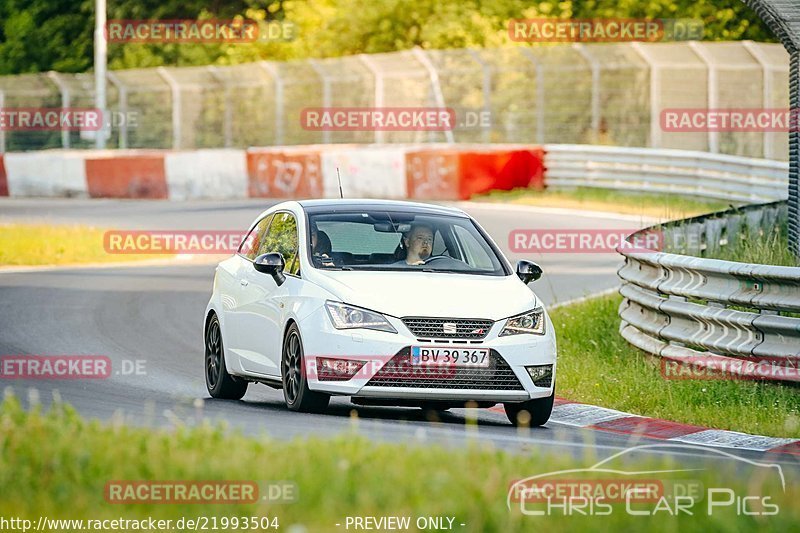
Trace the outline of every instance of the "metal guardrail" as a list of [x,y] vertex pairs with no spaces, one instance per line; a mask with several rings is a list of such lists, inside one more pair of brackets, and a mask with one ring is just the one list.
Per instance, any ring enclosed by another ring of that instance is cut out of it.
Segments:
[[[762,239],[787,221],[788,164],[784,162],[686,151],[577,145],[546,145],[547,183],[549,187],[593,187],[655,193],[669,193],[757,204],[645,228],[629,237],[630,246],[616,250],[626,258],[618,273],[621,280],[620,333],[629,343],[664,360],[691,363],[694,367],[725,368],[727,373],[750,378],[766,377],[760,363],[767,361],[789,371],[767,373],[774,380],[800,383],[800,268],[740,263],[710,258],[747,240]],[[639,243],[650,242],[655,231],[661,250],[643,250]]]
[[545,146],[547,153],[547,186],[562,187],[598,187],[656,193],[671,193],[749,203],[787,199],[788,163],[784,162],[690,151],[582,145],[555,144]]
[[698,254],[711,254],[723,247],[735,246],[740,239],[763,237],[787,219],[787,205],[784,201],[730,210],[644,229],[631,236],[629,240],[645,232],[662,231],[667,252],[617,249],[625,258],[625,263],[618,273],[623,283],[620,289],[623,301],[619,309],[621,335],[634,346],[667,360],[690,362],[696,366],[719,369],[724,364],[729,373],[751,378],[766,378],[761,362],[767,361],[775,371],[767,373],[769,380],[799,382],[797,369],[800,365],[800,267],[760,265],[681,255],[668,252],[677,249],[689,250]]

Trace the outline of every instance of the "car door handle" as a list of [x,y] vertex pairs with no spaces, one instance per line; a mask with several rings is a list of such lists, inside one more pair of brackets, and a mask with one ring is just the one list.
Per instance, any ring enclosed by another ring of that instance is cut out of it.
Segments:
[[240,281],[240,285],[242,286],[246,286],[250,283],[245,279],[241,279]]

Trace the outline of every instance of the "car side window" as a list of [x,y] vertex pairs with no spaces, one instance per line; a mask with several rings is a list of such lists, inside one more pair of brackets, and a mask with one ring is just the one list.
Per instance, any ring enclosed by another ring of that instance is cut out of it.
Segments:
[[295,217],[290,213],[277,213],[273,220],[266,237],[261,243],[258,255],[266,253],[275,252],[281,253],[285,262],[285,273],[297,276],[299,273],[299,261],[297,260],[298,240],[298,231]]
[[274,215],[272,214],[260,220],[242,242],[239,248],[238,253],[250,260],[254,260],[257,255]]

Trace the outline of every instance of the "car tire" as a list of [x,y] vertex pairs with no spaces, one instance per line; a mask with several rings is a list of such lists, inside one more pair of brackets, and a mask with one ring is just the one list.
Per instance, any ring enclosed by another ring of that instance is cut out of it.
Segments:
[[[549,419],[551,415],[554,403],[555,395],[555,390],[549,397],[528,400],[524,402],[509,403],[504,403],[504,409],[509,420],[514,426],[525,425],[531,427],[536,427],[544,425]],[[528,421],[524,422],[527,417]],[[521,416],[522,413],[526,413]]]
[[288,329],[284,339],[281,363],[281,375],[283,386],[284,399],[287,406],[291,411],[320,413],[325,411],[330,401],[330,396],[326,394],[312,391],[308,387],[302,340],[297,324],[292,324]]
[[232,376],[228,373],[225,362],[222,335],[218,317],[214,314],[208,322],[205,334],[205,379],[208,392],[214,398],[239,400],[246,394],[248,382]]

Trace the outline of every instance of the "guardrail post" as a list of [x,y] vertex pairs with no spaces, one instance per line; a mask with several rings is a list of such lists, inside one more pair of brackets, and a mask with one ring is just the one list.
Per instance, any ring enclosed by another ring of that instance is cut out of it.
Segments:
[[156,71],[168,85],[170,87],[172,96],[172,109],[173,149],[180,149],[182,137],[181,124],[181,94],[180,87],[174,77],[170,75],[168,71],[163,67],[157,67]]
[[[66,83],[60,78],[55,71],[48,72],[48,76],[58,88],[61,95],[61,106],[63,110],[65,110],[70,107],[70,92]],[[61,140],[62,148],[67,149],[70,147],[70,131],[62,127],[61,134]]]

